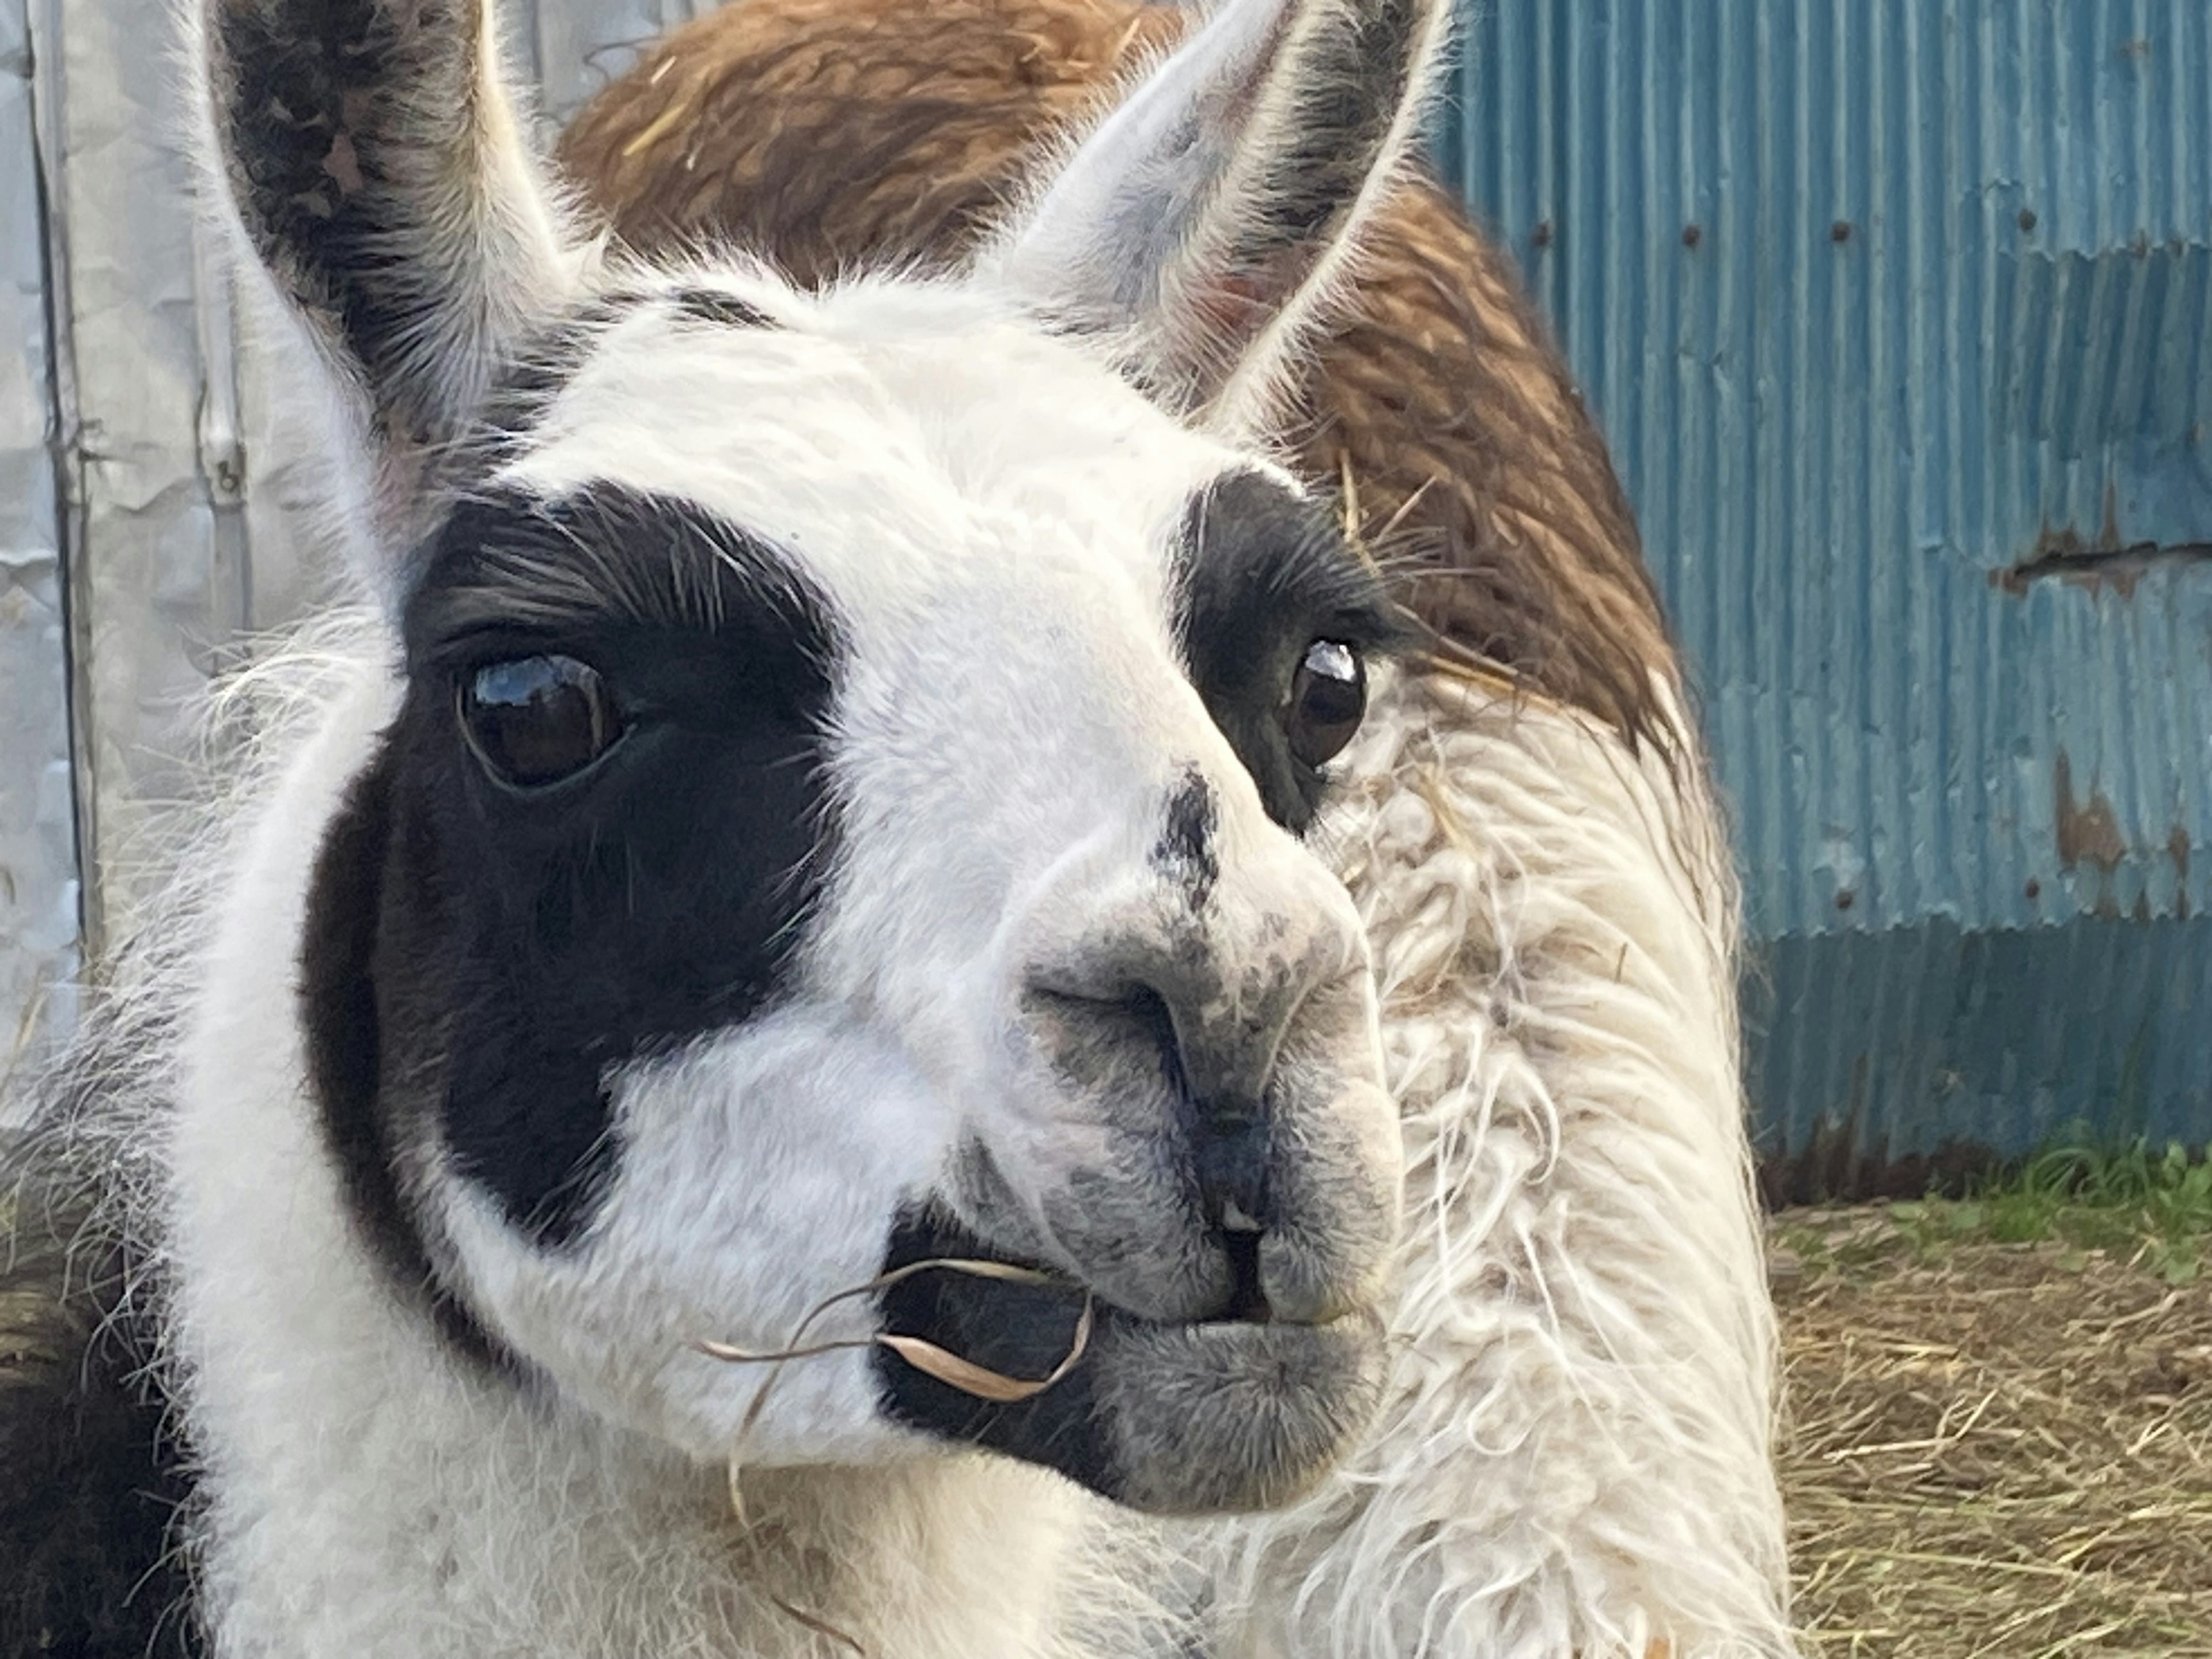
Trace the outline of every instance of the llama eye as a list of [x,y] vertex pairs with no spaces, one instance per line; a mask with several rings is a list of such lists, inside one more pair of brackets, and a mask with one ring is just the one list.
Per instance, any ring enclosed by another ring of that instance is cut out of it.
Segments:
[[1316,769],[1341,751],[1358,729],[1366,708],[1366,686],[1364,663],[1352,646],[1325,639],[1310,645],[1295,673],[1283,719],[1291,753],[1305,765]]
[[477,670],[460,684],[458,695],[460,720],[470,746],[495,780],[515,788],[546,787],[581,771],[607,751],[624,729],[602,675],[585,663],[561,655],[544,655],[495,663]]

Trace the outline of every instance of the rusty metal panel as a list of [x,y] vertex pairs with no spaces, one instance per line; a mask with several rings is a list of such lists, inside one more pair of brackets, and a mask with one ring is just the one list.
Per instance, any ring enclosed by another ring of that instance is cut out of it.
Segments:
[[0,1075],[67,1018],[66,1006],[52,994],[75,968],[78,916],[58,500],[49,441],[54,415],[54,366],[50,348],[29,19],[19,3],[0,8]]
[[1522,259],[1612,441],[1697,681],[1736,826],[1766,981],[1753,989],[1754,1101],[1777,1148],[1908,1170],[1948,1144],[2021,1147],[2069,1121],[2212,1139],[2212,473],[2203,441],[2212,408],[2212,8],[2179,0],[1500,0],[1471,21],[1443,160]]

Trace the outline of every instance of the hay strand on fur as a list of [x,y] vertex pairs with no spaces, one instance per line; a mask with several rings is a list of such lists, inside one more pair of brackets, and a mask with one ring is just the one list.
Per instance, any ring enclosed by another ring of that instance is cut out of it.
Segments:
[[824,1620],[803,1609],[779,1596],[772,1596],[769,1599],[778,1610],[806,1629],[835,1643],[866,1659],[867,1650],[858,1639]]
[[877,1344],[896,1353],[909,1364],[943,1382],[979,1398],[999,1403],[1012,1403],[1035,1397],[1063,1381],[1085,1354],[1094,1323],[1094,1301],[1087,1294],[1071,1343],[1065,1356],[1044,1378],[1032,1380],[1019,1379],[988,1369],[922,1339],[886,1333],[873,1339]]
[[1041,1270],[985,1259],[939,1257],[912,1261],[821,1299],[802,1317],[784,1348],[757,1352],[706,1339],[692,1338],[688,1345],[706,1356],[730,1364],[769,1364],[771,1368],[748,1406],[732,1447],[727,1474],[732,1510],[742,1525],[748,1516],[743,1492],[744,1453],[784,1366],[794,1360],[880,1346],[896,1352],[924,1373],[983,1399],[1004,1404],[1030,1398],[1064,1380],[1086,1352],[1094,1323],[1094,1301],[1087,1290],[1068,1352],[1046,1378],[1034,1380],[1008,1377],[919,1338],[881,1333],[808,1345],[805,1335],[826,1311],[848,1301],[887,1289],[927,1271],[945,1271],[975,1278],[1075,1291],[1081,1288],[1057,1275]]

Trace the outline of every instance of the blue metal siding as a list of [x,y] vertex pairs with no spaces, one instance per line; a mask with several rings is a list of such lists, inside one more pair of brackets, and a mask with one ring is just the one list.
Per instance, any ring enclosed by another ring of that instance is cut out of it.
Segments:
[[2212,7],[2192,0],[1494,0],[1469,23],[1444,165],[1522,260],[1609,436],[1693,672],[1736,824],[1766,985],[1753,990],[1754,1101],[1774,1145],[1801,1152],[1842,1134],[1875,1166],[1962,1139],[2018,1148],[2070,1119],[2212,1139]]

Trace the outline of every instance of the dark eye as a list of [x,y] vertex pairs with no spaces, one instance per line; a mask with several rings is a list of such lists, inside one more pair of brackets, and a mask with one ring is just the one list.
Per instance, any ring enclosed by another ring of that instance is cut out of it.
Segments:
[[541,655],[487,665],[464,678],[458,693],[459,715],[469,744],[495,780],[514,787],[527,789],[548,786],[583,770],[605,753],[623,733],[623,724],[602,675],[587,665],[563,655]]
[[1323,640],[1310,644],[1295,672],[1284,715],[1285,728],[1291,754],[1310,768],[1318,768],[1341,751],[1358,729],[1366,708],[1366,685],[1364,665],[1358,651],[1345,643]]

